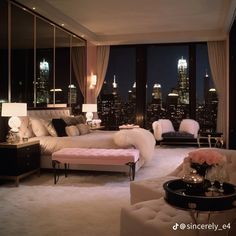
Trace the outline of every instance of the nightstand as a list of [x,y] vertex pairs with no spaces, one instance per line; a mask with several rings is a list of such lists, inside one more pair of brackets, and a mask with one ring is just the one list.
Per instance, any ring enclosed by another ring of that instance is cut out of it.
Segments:
[[105,128],[105,126],[94,126],[90,127],[90,130],[104,130]]
[[11,144],[4,142],[5,143],[0,143],[0,178],[3,179],[11,179],[15,180],[15,185],[17,186],[19,185],[19,181],[20,179],[36,172],[38,172],[39,174],[40,168],[40,148],[39,141],[30,141],[26,142],[22,142],[15,144]]

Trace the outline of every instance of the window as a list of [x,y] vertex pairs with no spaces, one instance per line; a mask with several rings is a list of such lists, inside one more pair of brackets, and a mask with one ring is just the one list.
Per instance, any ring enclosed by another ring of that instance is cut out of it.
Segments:
[[189,64],[188,46],[184,45],[151,45],[147,47],[147,96],[146,127],[151,128],[152,123],[156,120],[163,118],[170,119],[176,128],[177,128],[181,120],[185,117],[189,117],[189,78],[188,74]]
[[177,130],[182,119],[187,118],[192,118],[198,120],[202,131],[216,131],[217,95],[211,77],[210,69],[208,59],[207,47],[205,43],[191,44],[185,44],[168,44],[144,45],[143,47],[146,52],[141,64],[145,64],[146,72],[143,79],[146,85],[142,89],[143,93],[136,93],[136,78],[140,78],[135,74],[137,60],[136,51],[139,45],[127,46],[112,46],[110,50],[110,55],[109,62],[104,84],[98,100],[99,108],[99,116],[105,125],[111,129],[117,129],[120,124],[131,123],[135,123],[138,118],[136,111],[138,105],[137,101],[143,100],[147,102],[144,113],[145,121],[143,127],[151,130],[153,121],[163,118],[170,119]]
[[203,44],[196,44],[196,100],[197,98],[196,105],[196,118],[200,125],[201,131],[212,132],[216,131],[217,115],[217,111],[218,101],[217,94],[212,78],[208,58],[207,45],[202,43]]
[[107,129],[117,129],[119,125],[124,124],[130,123],[135,123],[136,115],[135,116],[136,102],[135,67],[135,47],[131,46],[130,47],[126,46],[124,47],[116,46],[118,47],[113,46],[110,50],[109,62],[107,71],[102,89],[98,98],[98,114]]

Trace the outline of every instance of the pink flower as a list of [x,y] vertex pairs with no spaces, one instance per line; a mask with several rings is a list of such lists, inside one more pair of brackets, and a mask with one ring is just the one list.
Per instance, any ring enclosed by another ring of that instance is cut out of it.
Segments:
[[225,156],[222,155],[218,152],[213,150],[209,150],[201,149],[203,150],[199,150],[191,152],[188,155],[189,161],[193,163],[202,164],[205,162],[207,164],[211,166],[211,165],[220,164],[224,163],[226,161]]

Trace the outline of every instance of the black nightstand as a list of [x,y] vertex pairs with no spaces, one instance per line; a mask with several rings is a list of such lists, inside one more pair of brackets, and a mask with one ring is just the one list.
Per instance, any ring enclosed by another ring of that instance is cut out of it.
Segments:
[[15,180],[15,183],[17,187],[19,184],[19,180],[24,177],[26,176],[40,171],[40,148],[39,141],[29,141],[27,142],[22,142],[15,144],[4,143],[0,143],[0,178],[3,179],[11,179]]

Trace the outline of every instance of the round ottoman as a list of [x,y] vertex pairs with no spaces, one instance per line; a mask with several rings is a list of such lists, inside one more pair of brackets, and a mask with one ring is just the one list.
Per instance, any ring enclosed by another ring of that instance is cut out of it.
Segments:
[[[125,208],[122,208],[121,212],[120,227],[120,236],[161,236],[165,235],[170,236],[193,236],[197,235],[206,236],[215,236],[236,235],[236,209],[232,210],[216,212],[210,212],[210,219],[208,212],[201,212],[197,215],[195,211],[177,209],[168,204],[163,197],[156,200],[152,200],[141,202]],[[195,225],[206,228],[197,230]],[[219,228],[212,228],[213,224]],[[224,230],[223,225],[228,225]],[[209,224],[211,228],[207,229]]]
[[169,236],[174,235],[189,236],[193,236],[197,235],[197,231],[193,230],[181,230],[179,227],[180,224],[186,224],[193,221],[189,213],[183,210],[179,210],[167,204],[163,198],[157,200],[153,200],[137,203],[132,206],[121,209],[121,219],[120,236],[160,236],[167,235]]
[[134,204],[140,202],[154,199],[158,199],[164,196],[164,193],[163,184],[168,181],[171,180],[179,178],[180,177],[172,176],[163,176],[165,177],[155,178],[146,179],[139,181],[134,181],[130,183],[130,200],[131,204]]

